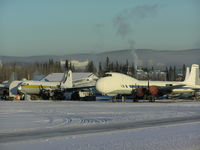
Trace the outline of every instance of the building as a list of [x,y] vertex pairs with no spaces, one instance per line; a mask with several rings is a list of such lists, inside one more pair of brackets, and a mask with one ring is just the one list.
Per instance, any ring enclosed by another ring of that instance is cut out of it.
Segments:
[[154,80],[166,81],[166,72],[164,72],[160,70],[153,70],[155,71],[150,71],[149,74],[149,79]]
[[[87,72],[74,72],[76,73],[72,73],[73,84],[75,87],[88,86],[93,86],[95,85],[97,80],[98,80],[98,78],[95,74]],[[48,75],[42,79],[40,80],[42,81],[53,82],[57,82],[55,81],[59,82],[63,80],[64,74],[65,73],[52,73]]]
[[166,81],[166,72],[164,72],[160,70],[155,70],[147,72],[142,70],[143,69],[137,69],[136,76],[137,79],[142,80],[148,80],[148,79],[152,80],[156,81],[154,80]]
[[[88,65],[89,61],[88,60],[84,61],[73,60],[69,60],[71,61],[67,62],[77,69],[82,69],[86,67]],[[66,64],[66,61],[64,60],[60,60],[60,64],[63,68]]]
[[32,75],[32,80],[40,80],[44,78],[45,76],[41,73],[37,71],[35,71]]
[[140,80],[144,80],[148,79],[148,73],[144,71],[141,69],[137,69],[136,72],[136,78]]

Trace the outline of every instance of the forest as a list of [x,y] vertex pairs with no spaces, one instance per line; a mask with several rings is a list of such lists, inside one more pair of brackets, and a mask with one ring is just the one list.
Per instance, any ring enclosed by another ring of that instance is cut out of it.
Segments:
[[[65,64],[63,65],[58,61],[54,61],[53,59],[49,59],[46,63],[41,63],[37,62],[29,64],[17,63],[7,63],[0,65],[0,82],[2,82],[8,80],[13,72],[15,73],[15,79],[18,80],[26,79],[30,80],[33,79],[34,73],[38,73],[45,76],[51,73],[64,72],[70,69],[73,72],[91,72],[95,74],[100,77],[104,76],[106,72],[117,72],[127,74],[136,78],[140,79],[161,80],[172,81],[179,80],[179,81],[184,79],[185,74],[186,70],[186,66],[187,65],[183,64],[182,68],[177,68],[176,65],[172,66],[167,66],[161,70],[154,69],[154,65],[150,68],[143,66],[137,66],[136,67],[134,63],[129,63],[128,60],[124,63],[119,63],[118,61],[112,62],[114,61],[110,61],[109,57],[106,57],[105,61],[101,62],[97,65],[94,64],[93,61],[89,61],[87,65],[83,68],[77,68],[69,61],[71,60],[65,60]],[[142,76],[141,72],[142,70],[143,74]],[[139,71],[140,69],[140,73],[138,73]],[[162,77],[161,75],[162,72]]]

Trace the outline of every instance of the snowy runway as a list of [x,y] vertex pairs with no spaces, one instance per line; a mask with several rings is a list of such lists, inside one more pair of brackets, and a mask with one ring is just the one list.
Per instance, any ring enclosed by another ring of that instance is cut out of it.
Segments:
[[188,123],[200,122],[200,116],[196,116],[192,117],[187,117],[171,118],[156,120],[147,121],[131,122],[117,123],[113,124],[95,125],[78,127],[74,127],[50,128],[42,129],[38,130],[22,131],[17,132],[17,131],[9,133],[0,133],[0,143],[14,142],[19,141],[31,140],[36,139],[41,139],[54,137],[65,136],[69,136],[87,134],[104,132],[108,132],[124,130],[133,129],[143,128],[156,127],[170,125],[176,125]]
[[[176,149],[200,149],[200,102],[174,103],[119,103],[85,102],[0,102],[0,149],[28,149],[50,149],[55,149],[55,145],[57,145],[58,149],[111,149]],[[30,147],[28,146],[34,145],[34,147]],[[96,144],[97,148],[93,148]],[[152,146],[147,146],[147,143]]]

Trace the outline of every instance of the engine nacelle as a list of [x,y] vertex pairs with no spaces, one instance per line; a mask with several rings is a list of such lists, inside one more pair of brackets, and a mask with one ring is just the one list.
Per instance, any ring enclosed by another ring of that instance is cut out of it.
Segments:
[[149,89],[149,94],[153,96],[158,96],[159,92],[159,87],[155,86],[150,86]]
[[146,93],[146,89],[144,88],[137,88],[136,91],[136,96],[139,97],[144,97],[145,93]]

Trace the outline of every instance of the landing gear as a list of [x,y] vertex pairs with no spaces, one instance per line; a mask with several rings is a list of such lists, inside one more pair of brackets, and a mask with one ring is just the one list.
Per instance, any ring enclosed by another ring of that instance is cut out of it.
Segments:
[[40,94],[39,95],[43,98],[41,99],[48,100],[64,100],[64,94],[62,89],[61,88],[55,89],[46,89],[41,86],[40,89]]
[[73,100],[78,100],[79,101],[80,100],[80,96],[78,91],[76,91],[72,93],[71,98]]
[[195,91],[194,94],[194,100],[200,100],[200,91]]
[[156,97],[152,95],[149,95],[148,98],[149,102],[155,102]]

